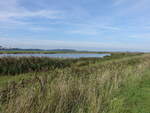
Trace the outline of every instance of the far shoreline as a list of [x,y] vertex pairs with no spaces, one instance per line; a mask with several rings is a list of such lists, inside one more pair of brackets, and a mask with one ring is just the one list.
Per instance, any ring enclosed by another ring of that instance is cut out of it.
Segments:
[[0,51],[0,54],[107,54],[105,53],[109,54],[107,53],[114,53],[112,52],[100,52],[86,51],[71,51],[73,52],[69,51]]

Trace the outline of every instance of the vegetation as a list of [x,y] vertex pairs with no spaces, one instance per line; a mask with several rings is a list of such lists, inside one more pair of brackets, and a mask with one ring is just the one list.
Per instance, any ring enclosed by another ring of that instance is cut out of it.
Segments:
[[3,75],[12,75],[24,73],[29,72],[48,71],[46,70],[57,68],[62,68],[69,67],[71,63],[75,62],[77,60],[67,59],[54,59],[48,58],[44,57],[46,58],[34,57],[22,57],[18,58],[12,57],[7,57],[3,58],[0,58],[0,74]]
[[110,58],[110,56],[106,56],[106,57],[102,59],[96,58],[90,58],[72,59],[61,59],[57,58],[39,57],[16,57],[18,58],[12,57],[8,57],[0,58],[0,74],[3,75],[13,75],[25,73],[30,72],[35,72],[44,71],[44,72],[52,69],[52,70],[56,68],[60,68],[71,67],[72,65],[76,65],[81,66],[85,65],[85,66],[90,64],[93,63],[107,61],[114,59],[118,59],[124,57],[130,56],[134,56],[142,53],[137,53],[131,54],[119,53],[117,54],[112,54]]
[[1,49],[0,54],[28,54],[26,53],[31,54],[52,54],[65,53],[110,53],[108,52],[95,52],[81,51],[58,51],[60,50],[54,51],[43,51],[45,50],[41,51],[43,50],[39,51],[31,51],[33,50],[29,51],[30,50],[26,51],[25,50],[23,51],[24,50],[16,51],[18,50],[13,51],[15,50],[11,51],[2,50]]
[[[127,54],[117,53],[119,54],[114,54],[110,57],[106,57],[103,59],[99,59],[95,58],[91,59],[79,59],[69,60],[68,66],[65,66],[62,68],[56,66],[55,68],[42,72],[38,72],[36,71],[18,75],[12,76],[11,75],[7,76],[1,74],[0,79],[0,96],[0,111],[3,113],[149,113],[150,93],[149,94],[150,88],[150,54]],[[13,59],[15,63],[16,62],[27,62],[22,59],[18,61]],[[64,58],[61,62],[68,62]],[[31,62],[35,60],[35,58],[31,58]],[[4,60],[8,63],[7,59]],[[49,61],[49,59],[43,58]],[[28,66],[32,64],[29,63]]]
[[[20,50],[22,49],[18,50],[17,49],[15,50],[16,49],[12,50],[8,50],[10,49],[6,50],[5,49],[3,50],[0,49],[0,54],[56,54],[63,53],[63,54],[67,53],[65,54],[70,53],[76,54],[80,53],[84,53],[89,54],[93,53],[97,54],[110,53],[110,54],[113,52],[108,52],[102,51],[104,52],[89,51],[81,51],[71,50],[63,49],[49,50],[42,50],[34,49],[36,50],[32,49],[34,50],[30,49],[32,50],[28,49],[24,49]],[[116,52],[115,54],[139,54],[139,52],[132,53],[128,52],[124,53],[125,52]],[[114,54],[114,52],[112,53]]]
[[0,54],[27,54],[25,53],[32,54],[38,54],[36,53],[41,54],[50,54],[63,53],[67,53],[69,52],[59,51],[0,51]]

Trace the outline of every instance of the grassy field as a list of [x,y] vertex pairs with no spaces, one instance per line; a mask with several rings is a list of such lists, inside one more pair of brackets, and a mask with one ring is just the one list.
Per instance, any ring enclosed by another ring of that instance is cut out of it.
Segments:
[[[58,59],[38,58],[21,58],[17,59],[11,58],[2,58],[0,62],[1,69],[0,76],[0,112],[5,113],[150,113],[150,54],[128,53],[116,53],[111,56],[105,57],[102,59],[95,58],[71,59]],[[32,69],[32,65],[36,65],[34,69]],[[12,68],[16,66],[12,72],[11,66]],[[46,63],[43,64],[44,59]],[[24,71],[18,71],[19,70],[26,70]],[[18,65],[22,63],[22,66]],[[39,67],[41,68],[37,68],[37,64]],[[17,65],[19,67],[16,69]],[[56,64],[56,66],[52,66]]]

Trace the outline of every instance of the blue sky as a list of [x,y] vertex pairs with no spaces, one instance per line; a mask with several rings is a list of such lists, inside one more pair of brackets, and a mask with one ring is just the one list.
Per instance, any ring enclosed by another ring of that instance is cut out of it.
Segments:
[[0,0],[0,45],[7,47],[33,48],[51,49],[58,48],[63,48],[85,50],[94,50],[101,51],[105,50],[112,51],[150,51],[150,12],[150,0]]

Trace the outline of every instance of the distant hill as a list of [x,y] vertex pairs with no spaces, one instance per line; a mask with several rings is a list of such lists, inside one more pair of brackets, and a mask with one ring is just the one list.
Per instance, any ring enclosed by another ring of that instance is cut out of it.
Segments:
[[46,50],[49,51],[63,51],[72,52],[76,52],[78,50],[68,49],[54,49],[50,50]]

